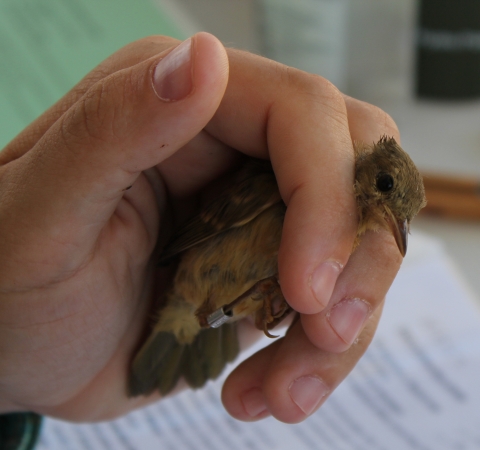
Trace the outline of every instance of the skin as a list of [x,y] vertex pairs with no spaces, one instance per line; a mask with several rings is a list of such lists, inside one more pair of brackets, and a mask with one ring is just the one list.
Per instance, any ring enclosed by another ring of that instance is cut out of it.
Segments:
[[[355,202],[352,194],[353,140],[376,142],[383,134],[400,139],[394,122],[382,110],[343,95],[326,80],[244,52],[224,49],[216,38],[203,32],[193,37],[191,91],[175,101],[161,101],[152,88],[153,67],[180,43],[168,37],[147,37],[120,50],[87,75],[73,90],[29,126],[0,153],[0,235],[9,237],[0,241],[0,412],[30,410],[70,420],[87,421],[110,419],[156,400],[159,396],[127,398],[126,387],[128,367],[146,328],[154,289],[159,290],[167,274],[149,264],[157,241],[166,242],[174,226],[197,212],[204,187],[238,163],[239,153],[271,159],[287,210],[279,256],[280,283],[287,301],[302,315],[286,335],[236,368],[225,383],[222,396],[226,411],[239,420],[257,420],[270,414],[288,423],[301,422],[324,402],[326,395],[308,404],[299,400],[299,386],[313,380],[332,391],[348,374],[368,346],[377,324],[383,300],[402,260],[394,240],[389,232],[367,233],[358,249],[350,256],[356,228]],[[332,318],[351,298],[361,298],[370,311],[356,342],[341,337],[332,327]],[[312,289],[312,273],[326,260],[341,268],[316,295]]]

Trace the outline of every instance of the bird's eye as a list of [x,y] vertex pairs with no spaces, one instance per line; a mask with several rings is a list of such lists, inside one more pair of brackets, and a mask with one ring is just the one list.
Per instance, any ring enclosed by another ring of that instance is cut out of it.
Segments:
[[388,192],[392,190],[394,186],[394,181],[392,177],[392,176],[387,173],[378,173],[376,181],[376,185],[377,189],[381,192]]

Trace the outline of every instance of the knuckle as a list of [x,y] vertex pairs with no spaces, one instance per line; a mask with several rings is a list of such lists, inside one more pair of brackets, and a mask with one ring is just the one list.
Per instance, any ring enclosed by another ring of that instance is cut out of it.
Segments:
[[90,72],[82,79],[80,83],[73,87],[71,91],[75,98],[79,98],[84,95],[86,91],[99,81],[107,77],[112,73],[112,69],[108,66],[106,62],[104,61]]
[[287,85],[289,89],[294,95],[302,96],[306,101],[321,107],[323,111],[342,122],[346,114],[346,109],[343,95],[335,85],[325,78],[319,75],[309,73],[287,66],[283,66],[282,71]]
[[366,102],[348,97],[347,103],[350,110],[351,109],[357,121],[359,118],[361,123],[373,123],[378,124],[378,126],[381,130],[383,134],[394,137],[398,139],[400,135],[399,130],[394,120],[389,114],[379,107]]
[[384,125],[386,129],[386,134],[390,136],[399,137],[400,133],[397,125],[393,119],[389,114],[382,110],[382,116],[383,114]]
[[103,140],[110,132],[114,115],[114,105],[108,103],[108,99],[111,93],[111,87],[107,81],[103,79],[94,84],[85,94],[79,103],[78,113],[80,122],[89,137],[94,139]]
[[328,80],[319,75],[309,73],[290,67],[285,67],[286,76],[288,79],[288,83],[295,89],[310,96],[322,99],[326,102],[340,104],[344,103],[342,94],[336,86]]
[[63,133],[70,135],[77,135],[83,139],[98,141],[105,141],[116,142],[121,140],[128,129],[127,125],[129,120],[128,105],[135,96],[135,92],[138,92],[138,81],[133,78],[128,69],[121,76],[115,75],[109,76],[98,81],[86,91],[84,95],[79,99],[72,115],[67,117],[63,124]]
[[362,102],[365,106],[366,110],[366,114],[373,118],[377,123],[382,124],[382,126],[385,130],[385,133],[390,136],[399,137],[399,131],[397,126],[395,122],[391,116],[381,108],[374,105],[368,103]]

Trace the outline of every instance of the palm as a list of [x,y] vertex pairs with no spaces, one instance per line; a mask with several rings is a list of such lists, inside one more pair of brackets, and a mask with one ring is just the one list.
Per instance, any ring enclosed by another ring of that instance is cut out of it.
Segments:
[[[116,363],[115,359],[125,357],[125,350],[119,351],[124,340],[130,343],[129,349],[138,335],[140,320],[144,321],[145,300],[148,290],[146,283],[146,266],[154,241],[154,236],[148,234],[146,224],[152,224],[157,220],[156,205],[150,201],[151,217],[144,217],[135,210],[135,198],[140,198],[144,189],[131,196],[131,200],[122,199],[114,213],[92,246],[93,251],[85,254],[83,258],[77,258],[75,253],[82,253],[82,249],[52,241],[44,241],[29,258],[28,266],[40,266],[46,254],[55,254],[58,262],[68,258],[77,262],[67,273],[57,264],[45,265],[39,277],[38,271],[34,272],[35,281],[25,276],[25,286],[20,288],[15,302],[4,304],[2,308],[2,318],[10,325],[7,333],[16,334],[15,345],[3,350],[5,365],[9,367],[29,367],[23,373],[28,379],[14,375],[16,389],[10,393],[17,401],[34,406],[58,404],[68,400],[96,382],[101,372]],[[35,381],[47,379],[54,376],[57,382],[50,385],[54,390],[45,390],[43,384]],[[39,337],[32,348],[30,342],[30,336],[34,333]],[[124,370],[116,372],[118,378],[126,376]],[[23,304],[28,304],[28,308],[19,308]],[[131,337],[132,328],[136,330]]]
[[[163,228],[170,229],[173,217],[184,217],[192,212],[192,201],[203,186],[217,176],[236,160],[237,155],[217,142],[213,145],[223,153],[214,165],[210,155],[197,159],[202,150],[193,145],[180,151],[176,156],[163,165],[149,171],[148,177],[142,174],[131,188],[124,193],[115,210],[97,237],[82,247],[45,242],[34,257],[40,262],[45,254],[55,253],[61,265],[51,265],[43,273],[44,280],[34,280],[38,286],[34,295],[29,291],[20,301],[36,305],[17,315],[14,310],[6,311],[15,327],[24,336],[24,340],[16,340],[16,348],[9,348],[10,366],[28,365],[40,380],[57,373],[57,383],[50,385],[54,389],[46,390],[34,380],[17,378],[15,383],[17,391],[15,397],[24,403],[37,407],[65,404],[71,407],[71,403],[81,399],[82,405],[90,395],[93,405],[97,403],[98,392],[113,389],[125,393],[125,386],[131,355],[138,343],[148,317],[151,296],[158,271],[149,261],[157,239],[160,220]],[[28,343],[30,334],[38,331],[37,327],[41,328],[41,339],[34,348],[22,349],[22,342]],[[166,193],[161,187],[163,182],[171,196],[168,200],[171,213],[166,218],[160,206],[165,203]],[[60,271],[66,259],[77,262],[67,273]]]

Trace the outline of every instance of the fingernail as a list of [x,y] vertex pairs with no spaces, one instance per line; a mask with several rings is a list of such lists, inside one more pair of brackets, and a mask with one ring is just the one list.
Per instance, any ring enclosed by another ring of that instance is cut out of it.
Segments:
[[250,417],[255,418],[260,418],[265,416],[268,412],[267,407],[265,403],[261,389],[257,388],[253,388],[242,395],[241,399],[245,410]]
[[327,319],[333,329],[342,340],[349,346],[353,343],[362,329],[365,322],[371,313],[371,306],[365,301],[358,298],[352,299],[345,299],[335,305],[327,314]]
[[290,395],[293,401],[306,415],[310,415],[320,404],[329,393],[330,389],[326,385],[323,380],[316,376],[304,376],[297,379],[290,385],[289,390]]
[[337,279],[343,268],[343,265],[335,261],[326,261],[319,266],[312,274],[310,278],[310,286],[314,296],[323,308],[327,306],[333,291]]
[[191,53],[192,42],[191,38],[185,41],[173,50],[158,63],[154,71],[153,78],[153,85],[156,95],[161,99],[167,101],[175,101],[185,98],[191,92],[193,87],[192,76],[192,70]]

